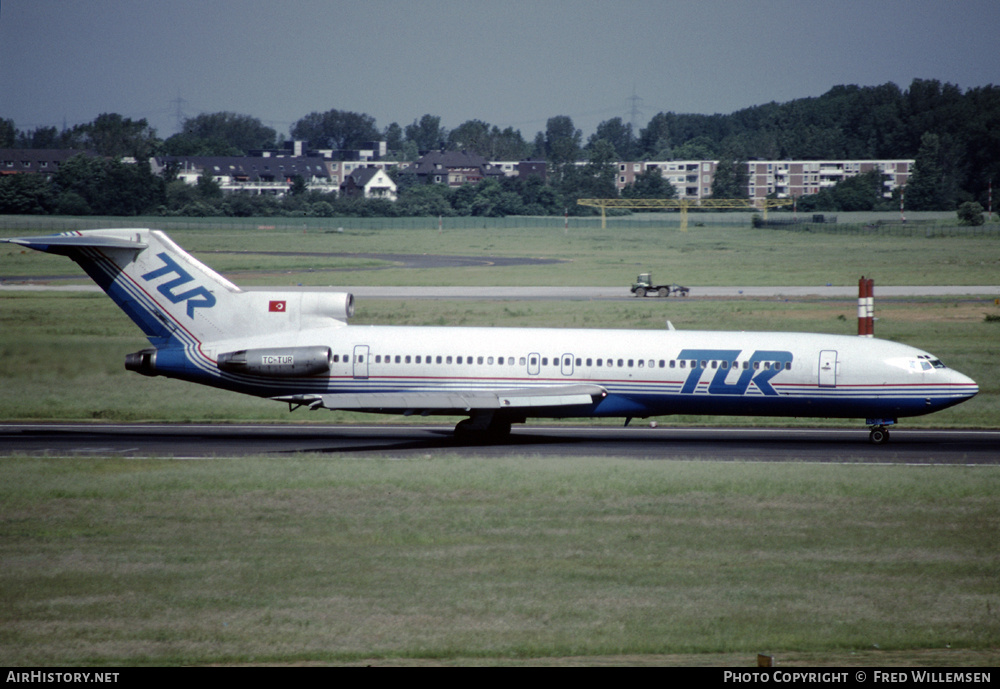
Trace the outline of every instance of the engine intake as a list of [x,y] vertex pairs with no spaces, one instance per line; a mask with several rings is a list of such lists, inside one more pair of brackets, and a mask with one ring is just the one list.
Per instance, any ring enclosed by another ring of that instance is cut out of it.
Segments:
[[332,353],[330,347],[318,346],[311,347],[265,348],[241,350],[219,354],[216,364],[220,370],[227,372],[279,378],[318,375],[329,373],[332,362]]

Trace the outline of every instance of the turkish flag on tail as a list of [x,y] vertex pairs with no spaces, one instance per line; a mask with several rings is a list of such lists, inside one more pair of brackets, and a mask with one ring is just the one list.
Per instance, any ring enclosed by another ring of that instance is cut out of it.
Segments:
[[278,301],[277,300],[273,300],[269,302],[269,312],[286,312],[286,301],[282,300]]

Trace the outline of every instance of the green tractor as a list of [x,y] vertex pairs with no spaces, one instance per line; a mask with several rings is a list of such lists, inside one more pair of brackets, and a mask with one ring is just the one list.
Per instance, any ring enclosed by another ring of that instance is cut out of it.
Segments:
[[663,297],[668,297],[672,294],[683,297],[688,296],[689,288],[675,284],[665,285],[657,285],[653,283],[652,277],[652,273],[642,273],[637,276],[636,282],[631,285],[631,292],[638,297],[654,296]]

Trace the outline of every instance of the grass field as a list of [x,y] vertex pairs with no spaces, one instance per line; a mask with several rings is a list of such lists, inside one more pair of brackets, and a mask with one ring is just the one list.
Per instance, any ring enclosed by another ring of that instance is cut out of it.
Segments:
[[992,664],[999,660],[1000,472],[995,467],[750,464],[704,461],[649,461],[587,456],[571,459],[457,457],[446,453],[410,460],[316,456],[199,461],[2,458],[0,541],[0,664],[11,665],[402,662],[479,663],[752,664],[756,653],[774,653],[783,664]]
[[[270,663],[397,664],[607,664],[752,665],[756,652],[771,653],[784,665],[996,665],[1000,658],[1000,510],[997,467],[746,464],[710,461],[649,461],[610,456],[554,459],[518,455],[486,459],[439,452],[404,462],[378,456],[300,456],[196,461],[25,457],[0,458],[0,664],[23,665]],[[240,284],[430,284],[623,285],[647,267],[683,284],[854,284],[861,273],[882,284],[997,284],[998,242],[984,238],[914,239],[905,242],[717,228],[665,233],[500,229],[308,232],[262,230],[251,237],[197,227],[170,234]],[[136,327],[102,294],[4,292],[0,298],[0,419],[349,421],[365,417],[335,414],[289,416],[286,406],[123,371],[123,356],[147,345]],[[355,323],[662,328],[667,317],[679,328],[856,332],[854,301],[690,300],[535,302],[360,301]],[[993,299],[876,300],[876,335],[925,348],[980,382],[981,394],[961,407],[905,421],[906,425],[996,427],[1000,418],[1000,324]],[[527,255],[560,258],[554,266],[409,271],[351,257],[332,259],[214,254],[240,244],[255,250]],[[0,276],[79,274],[68,260],[0,245]],[[674,417],[664,422],[704,423],[707,419]]]
[[[994,285],[1000,272],[1000,240],[992,236],[926,237],[859,236],[729,227],[700,227],[685,231],[649,226],[617,229],[544,227],[453,228],[440,232],[431,228],[392,230],[311,227],[307,230],[288,228],[237,231],[217,228],[169,230],[172,237],[205,262],[242,284],[373,285],[564,285],[629,286],[637,273],[652,270],[662,281],[690,285],[854,285],[862,274],[875,278],[878,285]],[[547,258],[562,261],[557,265],[402,270],[370,258],[322,256],[323,252],[345,253],[410,253]],[[79,275],[79,270],[64,258],[40,254],[9,245],[0,245],[0,276]],[[321,252],[312,257],[217,253],[222,251]],[[24,233],[41,234],[47,230],[40,227]]]

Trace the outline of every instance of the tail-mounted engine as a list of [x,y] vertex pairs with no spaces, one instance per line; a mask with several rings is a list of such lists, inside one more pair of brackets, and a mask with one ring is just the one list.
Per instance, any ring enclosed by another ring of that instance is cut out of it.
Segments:
[[[277,329],[285,329],[296,330],[330,326],[332,320],[344,323],[354,315],[354,298],[352,293],[312,291],[267,291],[250,291],[242,293],[241,297],[247,302],[246,311],[266,315],[259,323],[264,324],[263,332],[272,333]],[[283,314],[291,320],[283,322],[278,317]]]
[[219,369],[226,372],[279,378],[320,375],[329,373],[332,362],[332,353],[330,347],[320,346],[309,347],[269,348],[250,349],[218,354],[217,365]]
[[149,348],[133,353],[127,354],[125,360],[125,368],[130,371],[134,371],[147,376],[155,376],[159,375],[156,371],[156,363],[157,349],[153,348]]

